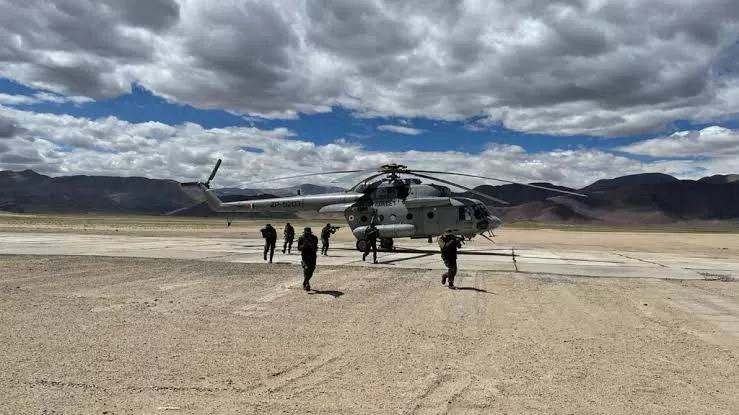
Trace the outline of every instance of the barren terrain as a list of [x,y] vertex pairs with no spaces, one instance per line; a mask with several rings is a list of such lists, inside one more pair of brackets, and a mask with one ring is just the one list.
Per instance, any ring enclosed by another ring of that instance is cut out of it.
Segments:
[[[457,283],[462,289],[454,291],[441,287],[439,271],[404,269],[318,265],[311,294],[300,290],[301,270],[296,264],[260,264],[154,258],[0,255],[0,413],[547,413],[692,413],[733,414],[738,406],[739,284],[734,279],[709,281],[620,278],[592,278],[466,270],[462,261]],[[498,240],[530,246],[556,244],[598,250],[624,246],[647,250],[715,254],[736,249],[736,234],[611,233],[520,230],[501,229]],[[257,231],[258,223],[225,224],[182,222],[178,225],[153,223],[140,228],[118,222],[77,228],[60,223],[63,232],[176,233],[207,237],[209,232],[239,236]],[[50,230],[52,225],[4,224],[3,231]],[[352,236],[343,227],[338,236],[345,241]]]
[[344,413],[732,413],[739,404],[736,319],[739,315],[736,283],[727,282],[574,278],[462,272],[457,284],[464,288],[454,292],[439,285],[437,272],[402,272],[384,269],[360,272],[347,268],[319,268],[313,285],[318,291],[308,295],[302,291],[297,267],[152,259],[2,256],[0,331],[0,413],[155,413],[168,410],[184,413],[296,413],[319,412]]
[[[504,225],[495,231],[495,242],[502,246],[537,248],[573,248],[600,251],[623,250],[639,252],[684,253],[708,255],[719,255],[739,256],[739,228],[724,225],[692,227],[683,226],[657,227],[592,226],[584,225],[573,226],[561,225]],[[229,227],[223,218],[189,218],[166,216],[63,215],[25,214],[0,213],[0,232],[21,232],[34,231],[89,234],[105,234],[151,236],[176,236],[246,238],[261,238],[259,231],[268,221],[264,220],[235,220]],[[311,226],[315,232],[328,222],[341,227],[333,238],[339,241],[355,241],[351,231],[341,218],[318,218],[314,216],[290,221],[299,235],[304,226]],[[281,238],[285,220],[271,220]]]

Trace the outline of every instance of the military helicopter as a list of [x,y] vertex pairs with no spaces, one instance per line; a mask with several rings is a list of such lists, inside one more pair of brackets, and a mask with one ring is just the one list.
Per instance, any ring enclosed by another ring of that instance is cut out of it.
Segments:
[[[418,178],[424,178],[465,190],[480,197],[501,204],[508,204],[507,202],[456,183],[428,175],[433,174],[453,175],[512,183],[577,196],[586,196],[578,193],[489,177],[460,173],[424,170],[411,170],[407,166],[396,164],[387,164],[371,170],[345,170],[280,177],[269,181],[325,175],[356,173],[373,173],[344,192],[228,202],[223,202],[214,194],[210,192],[210,185],[223,161],[219,158],[208,179],[204,181],[181,183],[182,188],[190,197],[199,202],[206,201],[215,212],[265,212],[316,211],[320,213],[342,213],[356,239],[356,248],[362,252],[365,247],[365,232],[372,222],[379,231],[381,249],[393,250],[394,238],[432,239],[450,230],[455,235],[469,239],[477,235],[484,235],[501,225],[502,221],[488,212],[485,204],[480,200],[454,196],[449,187],[436,184],[425,184]],[[415,177],[405,178],[400,175]]]

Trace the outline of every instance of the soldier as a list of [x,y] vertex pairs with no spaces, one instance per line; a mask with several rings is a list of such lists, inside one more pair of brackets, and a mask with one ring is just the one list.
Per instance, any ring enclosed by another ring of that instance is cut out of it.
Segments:
[[284,230],[284,240],[283,251],[282,249],[283,255],[286,251],[289,255],[291,250],[295,234],[294,229],[290,223],[286,223]]
[[373,254],[373,263],[377,264],[377,248],[376,243],[379,235],[379,231],[375,224],[373,220],[365,232],[365,239],[366,241],[364,253],[362,259],[364,262],[371,249]]
[[442,275],[442,284],[446,284],[447,280],[449,289],[455,289],[454,282],[454,278],[457,272],[457,251],[461,246],[461,242],[459,238],[452,233],[451,229],[447,229],[444,235],[440,236],[439,243],[441,250],[441,255],[445,265],[448,269],[448,271]]
[[277,233],[270,223],[260,230],[265,241],[264,250],[264,260],[267,261],[267,255],[269,251],[269,263],[272,263],[273,256],[277,238]]
[[297,239],[297,248],[301,253],[301,262],[303,269],[304,276],[303,285],[303,290],[310,291],[310,286],[309,282],[316,268],[317,257],[318,241],[317,237],[313,235],[310,227],[306,227],[303,234]]
[[329,248],[329,240],[332,234],[336,233],[336,228],[332,227],[330,223],[327,223],[325,227],[321,230],[321,243],[322,241],[321,253],[326,256]]

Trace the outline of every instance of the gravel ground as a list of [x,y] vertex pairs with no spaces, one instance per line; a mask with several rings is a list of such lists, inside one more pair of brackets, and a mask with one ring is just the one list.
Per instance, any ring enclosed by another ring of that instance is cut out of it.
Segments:
[[739,316],[739,282],[575,278],[464,271],[463,262],[456,292],[442,287],[437,272],[383,269],[329,268],[319,266],[312,285],[317,291],[308,295],[300,289],[300,270],[294,266],[222,263],[176,260],[82,257],[0,256],[0,413],[108,413],[549,413],[686,413],[734,414],[739,407],[736,321]]

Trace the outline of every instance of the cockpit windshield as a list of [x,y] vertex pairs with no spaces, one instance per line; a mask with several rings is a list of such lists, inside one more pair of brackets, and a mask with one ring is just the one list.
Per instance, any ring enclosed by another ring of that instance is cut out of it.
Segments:
[[486,215],[487,217],[485,209],[483,205],[475,205],[473,209],[473,214],[476,219],[483,219]]

